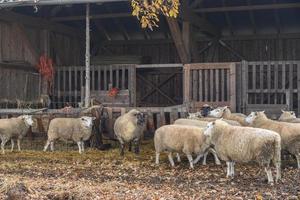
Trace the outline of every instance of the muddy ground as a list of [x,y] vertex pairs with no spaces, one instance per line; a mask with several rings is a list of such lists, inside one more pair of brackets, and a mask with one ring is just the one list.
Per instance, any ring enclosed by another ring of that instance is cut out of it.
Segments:
[[49,152],[45,153],[37,150],[30,150],[19,152],[8,152],[4,155],[0,155],[0,199],[40,199],[119,199],[239,199],[300,199],[300,171],[295,168],[296,161],[292,160],[284,161],[282,182],[272,187],[266,183],[264,171],[260,177],[258,166],[253,164],[236,164],[236,177],[232,180],[225,178],[225,163],[220,166],[215,166],[211,159],[206,167],[197,163],[194,170],[190,169],[186,158],[174,168],[170,168],[166,155],[161,157],[161,164],[158,168],[154,163],[154,150],[152,141],[143,142],[141,156],[136,156],[130,152],[126,152],[124,159],[120,157],[117,147],[107,151],[103,151],[87,149],[86,153],[80,156],[76,150],[59,150],[53,153]]

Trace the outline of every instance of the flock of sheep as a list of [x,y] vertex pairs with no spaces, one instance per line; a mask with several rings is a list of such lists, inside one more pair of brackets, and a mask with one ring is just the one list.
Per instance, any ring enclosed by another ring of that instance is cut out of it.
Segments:
[[[174,164],[172,153],[176,153],[177,161],[180,162],[180,153],[184,153],[187,157],[191,168],[203,157],[203,164],[206,164],[206,157],[208,153],[212,153],[217,165],[221,164],[220,159],[226,162],[227,166],[227,177],[234,177],[234,166],[236,162],[245,162],[256,161],[265,171],[270,185],[274,182],[270,165],[273,164],[276,168],[276,181],[280,180],[281,176],[281,152],[285,151],[295,156],[298,164],[298,168],[300,168],[300,125],[299,120],[292,111],[283,111],[278,121],[268,119],[264,112],[251,112],[248,116],[238,113],[231,113],[230,109],[226,107],[219,107],[209,112],[207,117],[201,116],[201,113],[191,113],[187,119],[177,119],[174,124],[162,126],[155,131],[154,142],[156,156],[155,163],[159,165],[159,157],[161,152],[168,152],[168,158],[172,167]],[[48,139],[43,151],[47,151],[49,144],[51,150],[54,151],[54,142],[59,139],[66,140],[71,140],[77,143],[80,153],[84,152],[84,141],[88,140],[92,133],[93,117],[82,117],[78,118],[57,118],[50,121],[48,132]],[[132,110],[118,118],[114,125],[114,131],[120,143],[120,153],[124,156],[124,148],[126,143],[130,143],[130,151],[132,142],[135,146],[135,153],[139,153],[140,149],[140,142],[146,122],[144,113],[132,108]],[[20,141],[25,135],[30,127],[33,123],[32,117],[28,115],[24,115],[16,118],[4,119],[0,119],[0,136],[2,153],[4,154],[4,146],[10,139],[12,152],[14,147],[14,140],[17,140],[18,148],[20,151]],[[197,155],[194,160],[192,155]]]

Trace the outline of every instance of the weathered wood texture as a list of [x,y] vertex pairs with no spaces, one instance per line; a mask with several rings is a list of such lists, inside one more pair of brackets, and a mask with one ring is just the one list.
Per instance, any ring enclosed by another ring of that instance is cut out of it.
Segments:
[[137,106],[159,106],[159,107],[175,105],[182,104],[183,102],[182,95],[183,97],[183,81],[182,64],[178,67],[169,67],[168,63],[163,65],[159,65],[159,68],[147,68],[137,69]]
[[193,110],[197,110],[201,108],[204,104],[208,104],[212,106],[230,106],[231,110],[234,111],[236,110],[236,68],[235,63],[198,63],[196,64],[188,64],[184,66],[184,102],[191,105]]
[[[0,21],[0,62],[21,63],[28,63],[34,66],[37,64],[39,56],[45,53],[53,59],[56,65],[77,65],[81,64],[83,60],[83,56],[81,47],[80,40],[74,36],[69,36],[59,33],[53,31],[48,34],[45,34],[45,29],[39,29],[28,26],[25,26],[16,22],[8,22]],[[45,45],[49,45],[51,47],[46,47]]]
[[[300,47],[300,36],[297,38],[277,38],[276,36],[268,38],[264,37],[255,39],[255,35],[250,38],[245,38],[236,36],[234,39],[222,39],[232,50],[236,52],[246,60],[251,61],[285,60],[300,60],[299,45]],[[175,47],[172,41],[164,41],[150,42],[145,43],[141,42],[129,43],[105,43],[106,50],[118,55],[127,54],[140,55],[148,58],[147,61],[151,63],[178,63],[180,60]],[[198,49],[198,53],[193,54],[192,61],[200,63],[205,62],[236,62],[241,61],[241,58],[225,47],[218,43],[211,45],[211,41],[202,41],[195,43],[195,48]],[[106,53],[104,50],[102,54]]]
[[[90,81],[91,89],[91,97],[105,104],[111,105],[114,104],[120,106],[134,106],[136,97],[135,96],[136,87],[135,83],[136,79],[135,70],[135,65],[109,65],[107,66],[91,66],[91,70],[90,73],[91,77]],[[83,89],[81,88],[85,86],[85,72],[83,66],[73,66],[71,67],[61,67],[57,68],[57,72],[55,76],[53,104],[54,108],[59,108],[64,107],[67,103],[77,108],[79,102],[81,102],[84,97]],[[108,93],[112,86],[120,89],[119,97],[114,98],[109,98]]]
[[10,69],[6,67],[4,68],[0,63],[0,100],[1,106],[2,108],[6,108],[12,106],[16,106],[16,100],[30,101],[37,100],[37,99],[39,95],[39,87],[40,83],[39,74],[25,69]]
[[300,61],[280,61],[258,62],[247,62],[243,61],[237,68],[237,74],[241,75],[237,77],[238,87],[237,89],[238,93],[238,110],[247,113],[256,107],[261,109],[263,104],[266,108],[271,106],[269,105],[274,105],[272,113],[279,115],[281,107],[296,111],[299,115],[300,111],[299,97],[300,89]]

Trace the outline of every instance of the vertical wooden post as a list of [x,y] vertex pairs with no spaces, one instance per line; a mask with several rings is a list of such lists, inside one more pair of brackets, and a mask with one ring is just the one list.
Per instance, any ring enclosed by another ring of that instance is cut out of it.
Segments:
[[86,62],[85,60],[86,68],[86,73],[85,80],[86,78],[85,93],[85,107],[89,107],[90,103],[90,15],[90,8],[88,3],[86,6]]

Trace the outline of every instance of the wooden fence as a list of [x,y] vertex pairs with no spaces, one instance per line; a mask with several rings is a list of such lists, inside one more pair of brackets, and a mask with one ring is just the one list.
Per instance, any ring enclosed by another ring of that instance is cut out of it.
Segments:
[[[107,65],[105,66],[91,66],[91,73],[90,77],[91,93],[95,95],[99,93],[99,95],[103,94],[105,96],[110,88],[111,87],[115,87],[119,88],[121,94],[128,93],[129,97],[129,101],[126,105],[135,105],[135,86],[136,88],[135,79],[136,79],[135,66],[133,65]],[[79,102],[81,102],[84,97],[84,91],[82,87],[85,86],[85,68],[82,66],[72,66],[70,67],[58,67],[56,72],[55,79],[53,95],[53,107],[58,108],[64,107],[65,104],[68,103],[77,108]]]
[[192,103],[193,110],[197,110],[203,106],[204,104],[208,104],[212,106],[230,106],[234,112],[236,108],[236,84],[235,67],[235,63],[197,63],[195,64],[186,64],[184,67],[184,101],[187,103]]
[[269,110],[269,114],[280,115],[280,108],[293,110],[300,114],[300,61],[281,61],[259,62],[246,62],[244,61],[238,65],[237,76],[238,94],[237,98],[238,110],[241,112],[248,113],[253,110],[265,109]]

